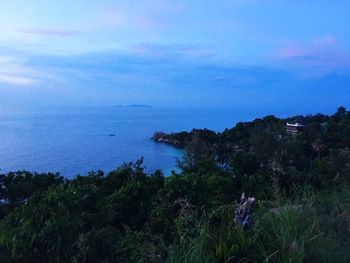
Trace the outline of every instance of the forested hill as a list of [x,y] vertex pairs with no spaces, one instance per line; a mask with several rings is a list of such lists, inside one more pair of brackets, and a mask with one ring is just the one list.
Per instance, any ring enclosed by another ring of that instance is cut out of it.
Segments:
[[[334,115],[320,115],[280,119],[270,116],[250,122],[238,123],[234,128],[218,133],[207,130],[198,130],[168,135],[157,133],[159,141],[172,144],[176,138],[176,146],[185,148],[184,159],[179,161],[180,170],[165,178],[160,170],[146,174],[141,160],[126,164],[108,173],[98,171],[69,180],[65,179],[58,174],[41,174],[19,171],[0,175],[0,262],[201,262],[350,262],[350,127],[350,112],[341,106]],[[253,210],[253,224],[249,230],[242,230],[233,220],[233,202],[239,198],[243,192],[258,199]],[[286,123],[303,122],[304,127],[295,133],[287,132]]]
[[[240,122],[233,128],[218,133],[205,129],[169,134],[157,133],[152,137],[155,141],[172,145],[186,149],[185,161],[180,163],[181,168],[187,172],[195,171],[201,168],[205,171],[219,167],[227,171],[231,171],[240,176],[246,176],[263,173],[285,174],[291,172],[313,172],[313,181],[316,185],[317,177],[336,176],[340,180],[344,173],[341,169],[348,160],[350,144],[350,114],[344,107],[340,107],[335,114],[330,116],[322,114],[302,116],[296,116],[284,119],[280,119],[273,116],[269,116],[249,122]],[[297,134],[288,134],[287,129],[287,123],[294,123],[301,122],[304,128]],[[337,160],[335,167],[331,167],[330,160]]]

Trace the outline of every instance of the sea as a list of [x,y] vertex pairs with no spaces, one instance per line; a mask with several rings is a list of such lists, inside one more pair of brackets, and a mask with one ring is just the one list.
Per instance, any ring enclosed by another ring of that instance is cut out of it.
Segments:
[[233,127],[239,121],[249,121],[268,113],[259,111],[240,111],[233,109],[172,109],[138,106],[126,107],[53,107],[29,109],[25,108],[21,109],[0,108],[0,173],[6,173],[10,171],[25,170],[36,172],[57,172],[67,178],[72,178],[78,175],[86,175],[90,172],[100,170],[108,172],[116,168],[125,162],[134,162],[143,156],[145,171],[150,173],[158,169],[162,170],[165,175],[169,175],[172,170],[177,170],[176,162],[183,158],[183,151],[174,147],[157,143],[151,140],[153,133],[157,131],[170,132],[189,131],[195,128],[205,128],[218,131]]

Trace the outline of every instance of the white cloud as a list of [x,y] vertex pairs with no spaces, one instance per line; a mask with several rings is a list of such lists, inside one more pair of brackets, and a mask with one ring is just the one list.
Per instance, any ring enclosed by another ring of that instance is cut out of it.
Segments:
[[19,86],[25,86],[32,85],[38,82],[37,80],[29,78],[16,76],[4,75],[0,75],[0,83],[4,83]]
[[273,56],[281,63],[280,66],[285,66],[294,68],[298,71],[302,71],[302,75],[308,75],[317,76],[329,74],[333,72],[349,72],[350,51],[346,48],[334,37],[327,35],[329,36],[320,37],[308,42],[299,42],[295,40],[285,44],[273,52]]
[[35,70],[25,65],[23,59],[12,56],[0,56],[0,83],[4,83],[13,85],[18,86],[27,86],[35,84],[39,82],[35,77],[37,73]]

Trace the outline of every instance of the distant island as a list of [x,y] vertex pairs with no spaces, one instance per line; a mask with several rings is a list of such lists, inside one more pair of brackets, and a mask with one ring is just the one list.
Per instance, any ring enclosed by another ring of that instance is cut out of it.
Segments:
[[132,104],[128,105],[116,105],[116,107],[123,108],[153,108],[153,106],[152,105],[142,104]]

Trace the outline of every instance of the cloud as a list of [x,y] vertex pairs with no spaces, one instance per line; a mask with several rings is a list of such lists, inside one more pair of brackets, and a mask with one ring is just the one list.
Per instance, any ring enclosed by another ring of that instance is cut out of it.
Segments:
[[16,29],[16,32],[23,33],[23,34],[40,35],[48,36],[65,37],[73,36],[77,35],[82,32],[77,30],[76,30],[54,29],[56,28],[19,28],[21,29]]
[[299,43],[290,43],[278,49],[275,53],[276,57],[281,60],[295,60],[315,63],[325,61],[323,60],[338,59],[341,51],[339,47],[335,38],[331,36],[326,36],[321,38],[318,38],[308,43],[301,44]]
[[341,43],[339,43],[335,37],[329,36],[324,36],[326,37],[317,38],[312,41],[305,43],[296,42],[296,41],[288,43],[276,50],[273,55],[278,61],[290,66],[295,66],[303,71],[314,70],[316,69],[316,74],[327,74],[338,70],[346,72],[350,65],[350,51],[342,47]]
[[[238,107],[249,106],[253,104],[270,106],[272,104],[284,107],[296,107],[290,98],[303,93],[303,98],[298,100],[298,106],[309,105],[308,101],[321,101],[323,105],[344,104],[344,100],[349,97],[349,90],[347,84],[350,76],[335,75],[325,78],[317,78],[301,79],[296,77],[294,73],[279,67],[275,68],[244,66],[220,63],[216,60],[191,58],[187,53],[195,53],[204,48],[200,46],[182,45],[140,44],[135,47],[141,49],[141,53],[127,51],[90,53],[66,56],[49,55],[7,56],[0,57],[0,88],[3,83],[9,84],[10,88],[0,89],[0,97],[11,93],[15,102],[20,98],[28,104],[34,103],[31,94],[36,94],[34,99],[39,100],[44,103],[60,104],[103,105],[128,104],[138,103],[162,106],[175,105],[180,106]],[[12,91],[13,85],[30,87],[23,92]],[[163,54],[160,58],[154,55],[156,50]],[[330,103],[324,103],[328,98]]]
[[18,86],[25,86],[32,85],[38,83],[38,81],[34,79],[24,77],[5,75],[1,75],[0,73],[0,82]]
[[0,83],[4,83],[13,85],[18,86],[28,86],[33,85],[39,83],[37,76],[40,74],[34,69],[25,65],[25,61],[23,58],[19,58],[15,56],[8,56],[0,55]]

